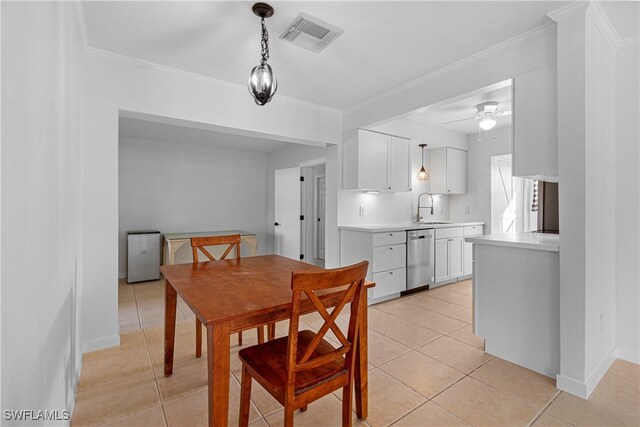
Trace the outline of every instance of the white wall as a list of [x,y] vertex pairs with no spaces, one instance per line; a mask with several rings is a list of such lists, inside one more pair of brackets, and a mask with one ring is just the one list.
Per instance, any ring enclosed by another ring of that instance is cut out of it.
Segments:
[[241,230],[257,233],[258,254],[266,253],[266,225],[264,219],[267,215],[267,188],[268,154],[263,152],[219,148],[211,145],[149,140],[121,136],[119,148],[119,276],[125,278],[127,267],[126,234],[127,230],[146,229],[155,229],[166,232],[221,230]]
[[244,87],[233,85],[161,67],[111,56],[90,50],[84,57],[85,77],[84,137],[87,142],[83,155],[83,212],[84,228],[83,251],[84,291],[81,308],[87,319],[82,325],[82,342],[88,351],[117,344],[119,335],[117,313],[118,238],[118,110],[179,119],[234,130],[254,136],[293,142],[316,144],[339,141],[341,116],[339,111],[280,97],[263,107],[256,106]]
[[280,169],[300,166],[300,163],[312,160],[326,157],[327,149],[323,147],[309,146],[297,144],[291,144],[273,152],[269,153],[268,163],[267,190],[267,200],[268,204],[266,228],[267,236],[267,249],[268,253],[273,253],[275,249],[274,223],[275,207],[275,170]]
[[[585,101],[586,113],[585,165],[586,241],[586,360],[585,367],[588,381],[601,364],[608,364],[607,359],[615,348],[615,279],[616,274],[615,231],[615,213],[611,206],[615,206],[616,189],[615,184],[615,174],[610,172],[616,169],[615,160],[615,119],[615,89],[614,85],[615,71],[615,49],[605,37],[589,13],[586,25],[586,97]],[[600,324],[604,317],[604,325]]]
[[558,378],[558,387],[582,397],[588,396],[614,360],[615,336],[615,248],[615,215],[611,207],[615,205],[615,150],[611,148],[615,133],[614,108],[614,50],[596,24],[593,3],[577,3],[554,16],[558,23],[558,131],[560,243],[560,264],[561,286],[560,296],[561,330],[561,372]]
[[640,75],[639,63],[638,42],[618,51],[616,56],[615,101],[616,128],[615,143],[615,174],[616,196],[615,202],[616,272],[616,345],[619,350],[619,357],[640,364],[640,265],[638,261],[640,257],[640,175],[638,166],[640,162],[640,151],[639,147],[640,131],[638,118],[640,114],[639,104],[640,94],[638,75]]
[[[510,154],[512,150],[512,127],[505,127],[483,133],[482,141],[478,141],[478,134],[468,135],[467,172],[467,194],[450,196],[450,220],[455,221],[481,221],[485,223],[484,234],[491,234],[491,179],[491,156]],[[469,206],[469,214],[465,214],[467,206]]]
[[[71,3],[42,2],[38,3],[1,2],[2,48],[2,148],[1,179],[2,211],[1,215],[2,251],[1,264],[2,300],[2,409],[71,409],[75,396],[76,374],[80,361],[76,330],[79,321],[76,307],[82,284],[78,279],[82,256],[79,249],[81,230],[81,135],[82,113],[81,97],[82,73],[80,57],[81,50]],[[14,424],[3,420],[3,425]]]

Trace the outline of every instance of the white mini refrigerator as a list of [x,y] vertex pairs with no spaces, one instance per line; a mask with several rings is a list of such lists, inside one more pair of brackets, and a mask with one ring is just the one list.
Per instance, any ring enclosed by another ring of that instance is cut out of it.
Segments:
[[127,282],[131,284],[137,282],[156,280],[160,279],[160,267],[161,245],[162,234],[156,230],[127,231],[127,251],[128,255]]

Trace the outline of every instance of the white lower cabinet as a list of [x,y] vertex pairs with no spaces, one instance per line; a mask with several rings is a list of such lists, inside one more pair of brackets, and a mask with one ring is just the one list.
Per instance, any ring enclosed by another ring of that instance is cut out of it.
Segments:
[[449,269],[448,265],[449,261],[449,252],[448,248],[449,244],[449,239],[445,238],[435,239],[435,281],[436,283],[444,281],[449,279]]
[[[472,275],[473,269],[473,253],[472,249],[473,245],[472,243],[463,242],[463,276],[468,276]],[[464,227],[464,237],[469,237],[479,235],[483,235],[483,225],[478,225],[476,226],[468,226]]]
[[406,290],[406,269],[404,268],[373,273],[373,281],[377,284],[371,291],[371,299],[376,299],[399,293]]
[[448,251],[449,249],[449,274],[452,279],[463,275],[463,237],[456,237],[449,239]]
[[368,296],[370,303],[380,302],[397,296],[406,289],[406,231],[402,229],[397,231],[383,232],[373,232],[345,230],[341,230],[341,266],[350,265],[365,260],[369,261],[367,279],[376,283],[375,287],[369,290]]
[[435,240],[435,279],[436,283],[447,281],[463,275],[463,237],[452,237],[450,238],[441,238]]

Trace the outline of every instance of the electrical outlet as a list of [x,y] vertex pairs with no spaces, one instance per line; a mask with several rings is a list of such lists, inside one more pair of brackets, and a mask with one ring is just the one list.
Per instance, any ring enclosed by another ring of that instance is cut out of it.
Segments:
[[470,205],[466,205],[465,210],[465,214],[468,214],[466,215],[470,214]]
[[600,332],[603,333],[605,329],[605,315],[603,312],[600,316]]
[[365,213],[364,206],[360,205],[362,206],[359,206],[359,216],[365,216]]

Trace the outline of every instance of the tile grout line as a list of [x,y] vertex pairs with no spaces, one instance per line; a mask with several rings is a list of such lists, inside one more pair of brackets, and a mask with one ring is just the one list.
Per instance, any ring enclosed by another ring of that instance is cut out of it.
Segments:
[[157,394],[161,409],[165,426],[169,426],[168,420],[166,414],[164,406],[164,400],[162,397],[159,386],[155,368],[149,347],[149,343],[147,339],[147,336],[143,328],[142,330],[145,341],[147,351],[147,355],[150,363],[154,378],[154,384],[156,388],[156,392]]
[[562,392],[558,388],[556,392],[551,398],[539,411],[527,425],[529,427],[533,425],[542,415],[546,410],[559,395]]

